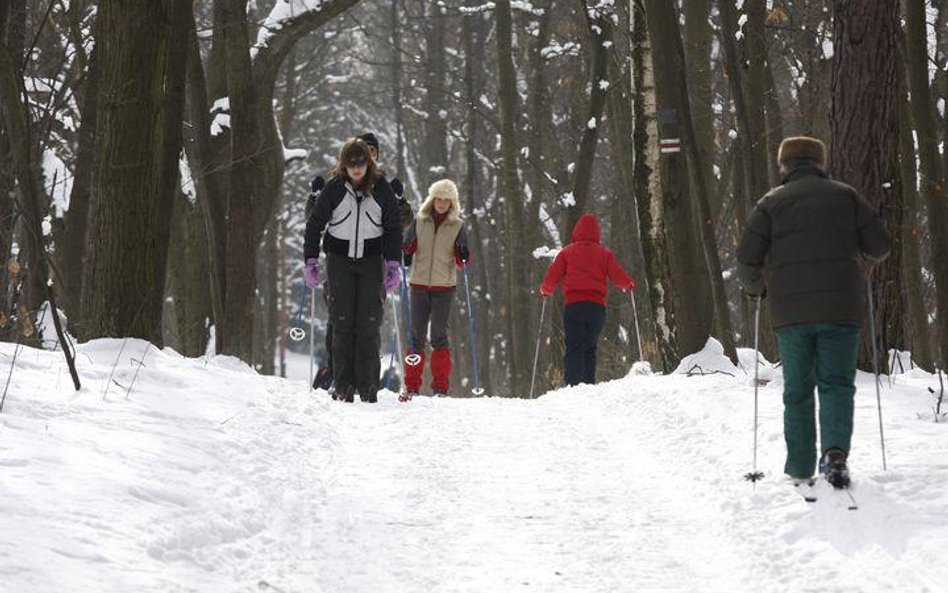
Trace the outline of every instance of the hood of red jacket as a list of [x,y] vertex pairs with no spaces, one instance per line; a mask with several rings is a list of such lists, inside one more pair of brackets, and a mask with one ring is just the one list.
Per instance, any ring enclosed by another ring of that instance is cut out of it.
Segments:
[[584,214],[579,219],[573,229],[572,234],[572,242],[585,242],[600,243],[601,237],[601,231],[599,222],[595,215],[589,214]]

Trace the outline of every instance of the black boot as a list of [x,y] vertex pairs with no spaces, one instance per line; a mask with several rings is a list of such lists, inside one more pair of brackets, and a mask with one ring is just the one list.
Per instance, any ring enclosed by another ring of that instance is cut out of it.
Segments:
[[844,489],[849,487],[850,483],[849,471],[847,465],[847,453],[839,449],[829,449],[823,456],[820,461],[820,471],[825,477],[828,482],[836,489]]
[[337,401],[342,401],[350,403],[354,401],[355,388],[350,385],[334,385],[330,391],[332,398]]

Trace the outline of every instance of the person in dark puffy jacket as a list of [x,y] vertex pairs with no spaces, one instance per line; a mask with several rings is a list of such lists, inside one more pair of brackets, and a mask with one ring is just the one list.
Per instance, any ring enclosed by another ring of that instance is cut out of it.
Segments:
[[624,291],[632,291],[635,287],[635,281],[625,273],[612,252],[600,244],[601,232],[598,220],[593,214],[584,214],[579,218],[572,232],[572,242],[560,251],[547,273],[540,288],[542,298],[548,298],[562,282],[566,303],[564,318],[566,349],[564,362],[566,383],[571,386],[581,383],[594,384],[596,376],[596,354],[598,339],[605,320],[605,302],[608,280]]
[[867,262],[882,261],[889,253],[891,240],[875,210],[853,187],[830,179],[826,172],[826,147],[820,140],[807,137],[793,137],[783,140],[777,154],[783,181],[758,202],[745,224],[737,252],[738,272],[744,291],[753,297],[769,297],[772,322],[777,335],[784,376],[784,425],[787,454],[785,472],[794,480],[810,480],[816,468],[817,458],[814,388],[819,387],[820,470],[834,487],[846,488],[850,481],[847,461],[853,429],[853,403],[860,328],[865,316],[866,280],[863,269]]

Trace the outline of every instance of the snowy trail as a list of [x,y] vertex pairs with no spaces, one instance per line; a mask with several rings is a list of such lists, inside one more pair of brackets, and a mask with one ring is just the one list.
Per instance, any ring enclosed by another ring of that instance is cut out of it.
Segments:
[[[536,400],[417,398],[406,406],[385,393],[377,406],[338,404],[296,382],[257,376],[233,359],[187,360],[169,351],[155,352],[129,399],[118,389],[103,401],[104,382],[118,352],[118,341],[102,341],[81,347],[86,390],[77,395],[50,380],[61,364],[54,353],[29,351],[20,361],[0,423],[0,592],[354,592],[613,591],[726,592],[938,592],[948,590],[944,551],[948,546],[948,426],[918,420],[928,401],[921,388],[931,378],[917,372],[899,378],[886,395],[891,471],[879,470],[873,383],[861,376],[852,464],[860,510],[848,511],[825,489],[818,504],[808,505],[781,480],[783,453],[779,379],[761,391],[760,467],[768,476],[754,488],[740,478],[750,467],[752,392],[744,377],[642,377],[557,391]],[[122,360],[118,380],[126,385],[133,368]],[[0,360],[9,360],[13,345],[0,345]]]

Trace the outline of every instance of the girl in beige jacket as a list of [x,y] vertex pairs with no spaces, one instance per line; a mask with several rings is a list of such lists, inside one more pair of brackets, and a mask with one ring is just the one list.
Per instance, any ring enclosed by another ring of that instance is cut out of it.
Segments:
[[457,187],[451,180],[443,179],[433,183],[413,223],[407,232],[403,243],[406,265],[411,265],[410,282],[411,325],[410,350],[404,361],[405,390],[400,399],[406,401],[420,392],[426,356],[426,344],[430,325],[432,389],[434,396],[447,396],[452,362],[448,341],[448,324],[457,282],[457,270],[467,265],[470,257],[467,237],[460,214],[460,206]]

